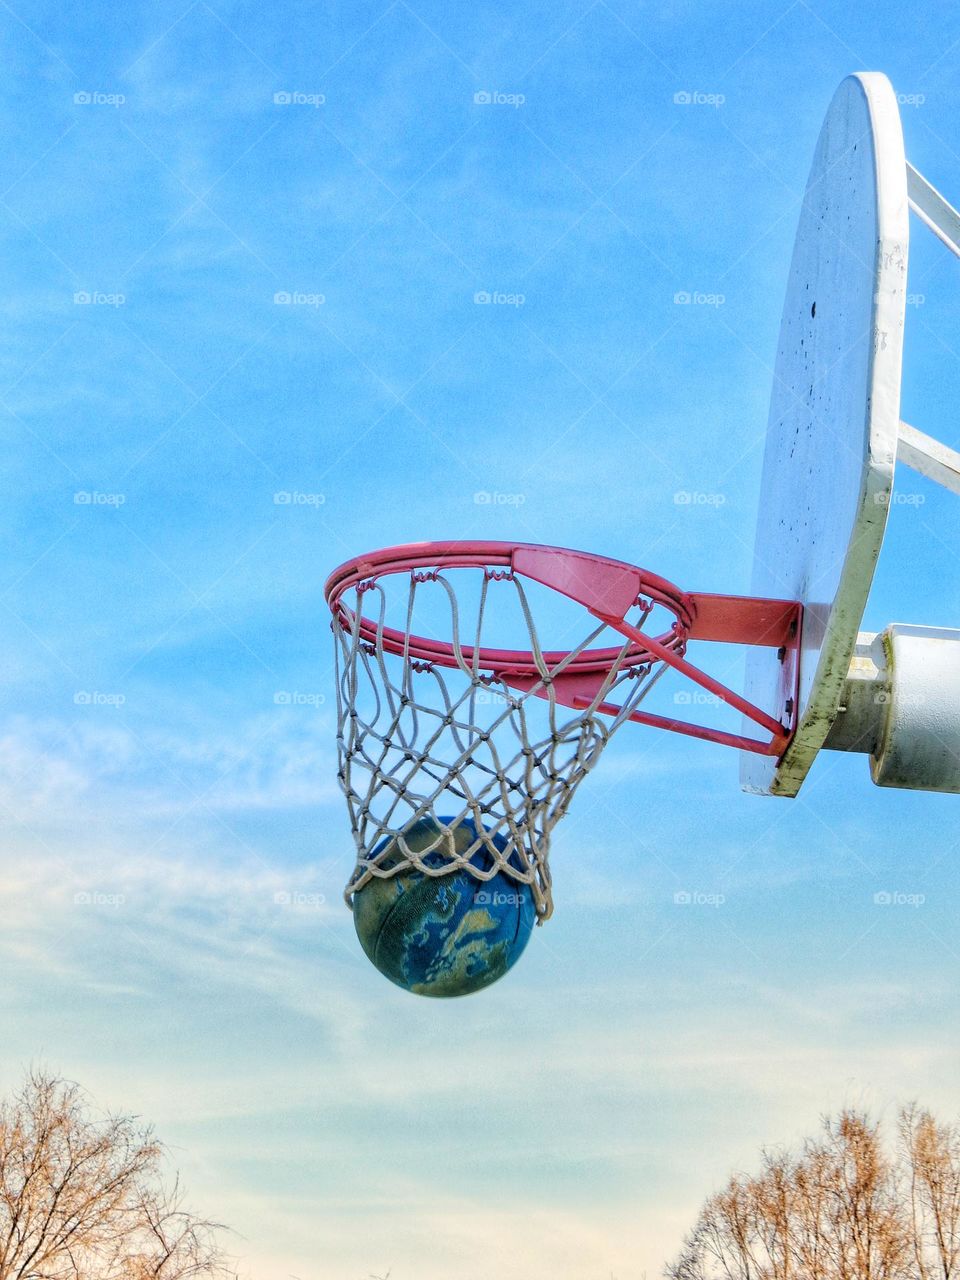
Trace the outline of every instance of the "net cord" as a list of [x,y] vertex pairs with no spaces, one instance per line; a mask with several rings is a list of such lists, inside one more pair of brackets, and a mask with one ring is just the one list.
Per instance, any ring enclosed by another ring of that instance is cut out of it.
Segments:
[[[550,917],[553,907],[549,851],[551,833],[607,743],[667,669],[661,661],[623,666],[633,642],[624,640],[587,706],[575,711],[558,701],[554,681],[607,630],[604,623],[594,627],[551,668],[544,656],[526,589],[512,572],[483,569],[469,661],[461,644],[461,607],[451,581],[439,570],[409,572],[403,643],[398,653],[383,645],[390,593],[400,574],[358,584],[352,608],[342,600],[335,620],[339,779],[347,801],[358,859],[345,889],[347,903],[370,882],[415,870],[432,878],[466,871],[481,884],[502,876],[531,890],[540,922]],[[511,688],[502,678],[481,669],[482,639],[493,587],[504,589],[513,587],[527,634],[535,681],[529,689]],[[428,587],[444,593],[454,665],[446,668],[411,657],[417,596]],[[612,716],[596,710],[617,690],[620,709]],[[374,642],[362,638],[361,623],[375,615]],[[638,601],[640,629],[651,613],[649,601]],[[422,819],[432,819],[437,836],[424,840]],[[417,840],[406,838],[414,824],[419,824]]]

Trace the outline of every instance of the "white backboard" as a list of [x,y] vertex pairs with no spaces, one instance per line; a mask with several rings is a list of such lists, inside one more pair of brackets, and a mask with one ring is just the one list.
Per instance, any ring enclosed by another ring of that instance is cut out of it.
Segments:
[[[774,372],[761,490],[752,587],[753,595],[801,600],[804,605],[799,681],[798,726],[794,739],[780,760],[749,753],[741,755],[741,785],[750,792],[796,795],[835,718],[882,543],[894,473],[900,415],[900,382],[908,249],[908,200],[903,140],[896,97],[885,75],[865,72],[845,79],[833,98],[819,138],[803,202],[789,277]],[[778,717],[786,715],[776,651],[758,648],[748,651],[746,697]]]

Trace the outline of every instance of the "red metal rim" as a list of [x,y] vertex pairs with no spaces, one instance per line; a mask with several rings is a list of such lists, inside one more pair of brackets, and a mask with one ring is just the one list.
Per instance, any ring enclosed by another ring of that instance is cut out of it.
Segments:
[[[382,576],[407,572],[426,580],[443,569],[477,566],[493,577],[519,574],[567,596],[630,641],[625,655],[622,647],[586,650],[571,658],[569,651],[543,653],[542,658],[553,669],[568,658],[565,667],[551,677],[551,695],[568,707],[583,708],[594,700],[614,662],[629,669],[662,662],[741,713],[765,732],[761,739],[635,710],[627,717],[636,722],[762,754],[780,756],[795,732],[798,715],[800,650],[803,607],[798,601],[684,592],[662,577],[621,561],[569,549],[525,543],[448,541],[418,543],[384,549],[351,559],[331,574],[324,590],[336,624],[349,631],[356,625],[365,646],[382,648],[401,657],[447,667],[470,666],[513,687],[546,696],[541,667],[531,651],[482,648],[477,651],[379,626],[368,618],[357,619],[342,598],[348,589],[357,588],[361,595]],[[779,706],[768,709],[758,707],[685,659],[688,639],[777,648],[783,665]],[[625,616],[639,604],[645,616],[656,605],[663,605],[675,618],[670,631],[651,637]],[[622,709],[604,702],[597,709],[612,716]]]
[[[654,638],[655,648],[682,654],[696,613],[694,599],[664,578],[632,565],[602,556],[558,547],[524,543],[451,541],[416,543],[387,548],[353,558],[334,570],[325,584],[324,595],[334,617],[348,630],[354,625],[353,614],[342,598],[351,587],[362,590],[384,576],[403,573],[425,574],[444,569],[472,567],[526,577],[563,592],[596,615],[614,603],[604,597],[604,581],[616,581],[624,608],[612,608],[621,616],[641,597],[652,605],[661,605],[674,615],[673,628]],[[531,651],[481,647],[478,652],[461,645],[458,657],[453,644],[387,628],[361,615],[359,626],[360,639],[373,646],[379,641],[385,651],[448,668],[466,663],[499,675],[536,675],[539,668]],[[566,669],[569,675],[604,673],[622,652],[622,646],[585,650],[570,660]],[[632,668],[663,659],[642,644],[633,643],[621,665]],[[544,651],[542,658],[551,668],[562,661],[570,651]],[[541,566],[552,564],[575,572],[561,579]]]

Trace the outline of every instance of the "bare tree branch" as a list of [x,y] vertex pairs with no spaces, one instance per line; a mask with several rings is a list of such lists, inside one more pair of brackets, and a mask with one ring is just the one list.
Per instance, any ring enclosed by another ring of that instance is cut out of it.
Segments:
[[764,1153],[759,1174],[735,1179],[706,1202],[676,1261],[664,1272],[670,1280],[960,1280],[960,1127],[935,1123],[929,1113],[912,1106],[900,1113],[897,1146],[891,1155],[884,1146],[879,1125],[864,1114],[850,1109],[824,1122],[820,1135],[805,1142],[798,1154]]
[[222,1225],[195,1216],[185,1207],[178,1181],[164,1182],[164,1149],[150,1129],[129,1116],[117,1115],[95,1118],[79,1086],[35,1070],[13,1098],[0,1104],[0,1280],[225,1280],[232,1275],[219,1242]]

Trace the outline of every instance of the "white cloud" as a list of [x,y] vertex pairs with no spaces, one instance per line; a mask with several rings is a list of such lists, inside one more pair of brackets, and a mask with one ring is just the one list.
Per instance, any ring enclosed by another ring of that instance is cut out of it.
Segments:
[[312,724],[277,713],[248,719],[230,731],[222,728],[204,735],[151,727],[139,733],[125,726],[18,717],[8,721],[0,739],[0,805],[11,816],[43,833],[53,822],[96,815],[113,820],[135,817],[143,823],[177,814],[192,803],[223,814],[321,805],[338,795],[335,779],[335,755],[328,716],[320,715]]

